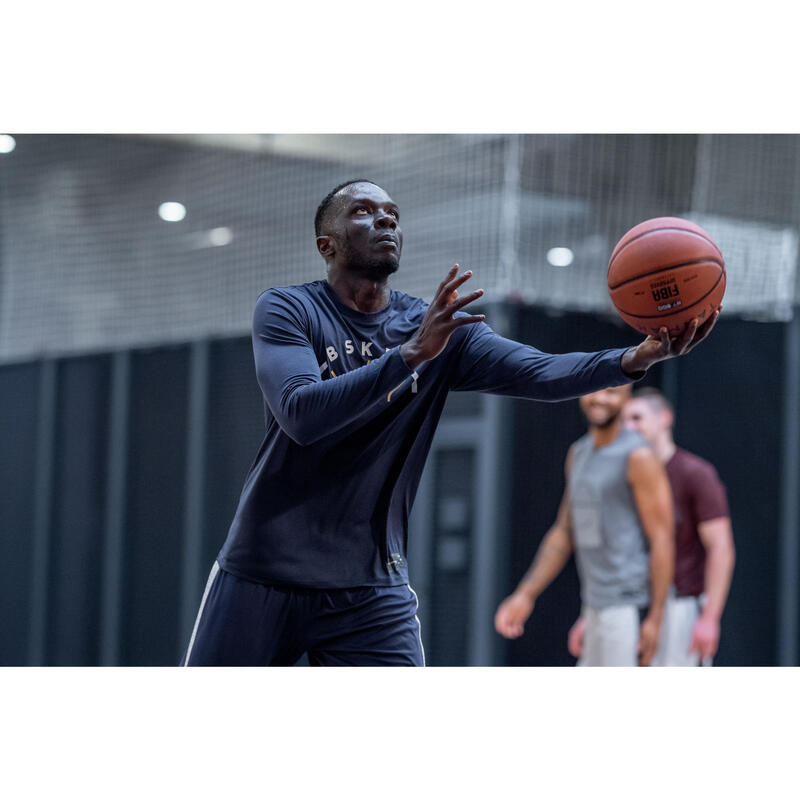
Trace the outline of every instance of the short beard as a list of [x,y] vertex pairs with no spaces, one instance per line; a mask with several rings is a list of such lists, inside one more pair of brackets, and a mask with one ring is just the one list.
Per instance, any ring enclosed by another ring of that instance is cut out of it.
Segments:
[[346,247],[346,263],[350,271],[370,281],[382,282],[399,269],[399,260],[398,256],[391,254],[381,257],[363,258],[349,247]]
[[617,411],[602,423],[592,422],[589,423],[591,427],[601,430],[605,430],[609,428],[619,419],[621,411]]

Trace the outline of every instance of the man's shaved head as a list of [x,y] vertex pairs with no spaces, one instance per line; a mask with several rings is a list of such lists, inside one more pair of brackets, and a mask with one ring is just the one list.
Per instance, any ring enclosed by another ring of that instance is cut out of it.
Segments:
[[632,399],[647,401],[650,406],[660,411],[665,410],[674,413],[672,405],[666,397],[658,389],[651,387],[643,387],[633,391]]
[[315,226],[315,235],[318,236],[322,235],[322,231],[326,221],[327,213],[336,195],[342,190],[354,184],[367,183],[377,186],[374,182],[364,178],[347,181],[338,185],[331,190],[320,203],[317,209],[314,222]]

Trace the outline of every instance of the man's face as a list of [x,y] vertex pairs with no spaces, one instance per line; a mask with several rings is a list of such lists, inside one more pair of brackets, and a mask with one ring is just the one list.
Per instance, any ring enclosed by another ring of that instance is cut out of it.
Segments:
[[623,409],[623,419],[625,427],[640,433],[649,443],[655,443],[663,433],[672,426],[672,415],[670,411],[642,398],[632,398]]
[[398,270],[403,238],[399,223],[399,209],[386,192],[379,187],[369,183],[357,183],[344,188],[334,199],[326,231],[332,240],[335,260],[338,265],[371,280],[382,280]]
[[630,397],[630,385],[626,385],[618,387],[610,387],[581,397],[579,401],[582,410],[590,426],[601,428],[609,427],[617,420],[623,407]]

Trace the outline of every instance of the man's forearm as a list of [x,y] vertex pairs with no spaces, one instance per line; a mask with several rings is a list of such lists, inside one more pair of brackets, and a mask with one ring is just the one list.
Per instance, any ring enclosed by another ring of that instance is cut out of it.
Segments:
[[561,571],[566,563],[571,553],[571,549],[556,540],[551,529],[543,540],[529,569],[517,587],[517,591],[522,593],[535,600]]
[[650,615],[660,620],[662,619],[667,598],[673,578],[674,566],[674,553],[669,534],[665,532],[651,539],[650,569],[651,585],[651,592]]
[[295,348],[294,360],[286,358],[287,348],[275,348],[257,341],[254,349],[257,377],[266,401],[281,428],[294,440],[302,445],[311,444],[321,438],[343,430],[349,425],[363,424],[376,416],[411,387],[414,378],[397,350],[388,351],[366,365],[342,374],[331,380],[321,381],[315,359],[299,348]]
[[604,388],[628,383],[635,378],[623,372],[621,364],[624,350],[620,348],[587,353],[577,352],[561,354],[544,353],[530,346],[500,336],[490,329],[484,328],[479,330],[467,340],[455,367],[453,388],[462,391],[479,391],[508,396],[552,402],[574,398]]
[[706,601],[703,610],[704,615],[719,621],[722,615],[729,591],[735,560],[735,555],[733,547],[724,542],[719,542],[707,550],[706,560],[704,590]]

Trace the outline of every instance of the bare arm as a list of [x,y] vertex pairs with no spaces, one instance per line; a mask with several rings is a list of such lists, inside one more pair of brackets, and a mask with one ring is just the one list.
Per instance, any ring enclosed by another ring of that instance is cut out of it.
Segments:
[[706,597],[706,603],[703,614],[708,614],[719,620],[722,615],[729,591],[735,560],[735,550],[730,519],[728,516],[703,522],[698,525],[698,532],[702,543],[706,550],[706,564],[704,590]]
[[566,459],[565,470],[567,483],[555,521],[541,542],[531,565],[513,593],[500,604],[495,616],[495,629],[506,638],[518,638],[523,632],[525,623],[532,612],[536,599],[560,572],[574,549],[571,527],[571,517],[569,509],[569,477],[572,455],[571,447]]
[[643,529],[650,546],[651,605],[648,615],[642,625],[640,635],[640,664],[647,665],[654,655],[658,644],[658,635],[662,620],[668,592],[672,582],[674,567],[674,525],[672,495],[664,467],[649,448],[641,448],[632,452],[628,464],[628,476]]
[[698,524],[698,532],[702,543],[706,551],[706,561],[704,591],[706,596],[706,603],[693,631],[691,650],[697,652],[702,659],[711,659],[716,653],[719,641],[719,625],[729,591],[735,560],[735,550],[730,519],[726,516],[708,520]]

